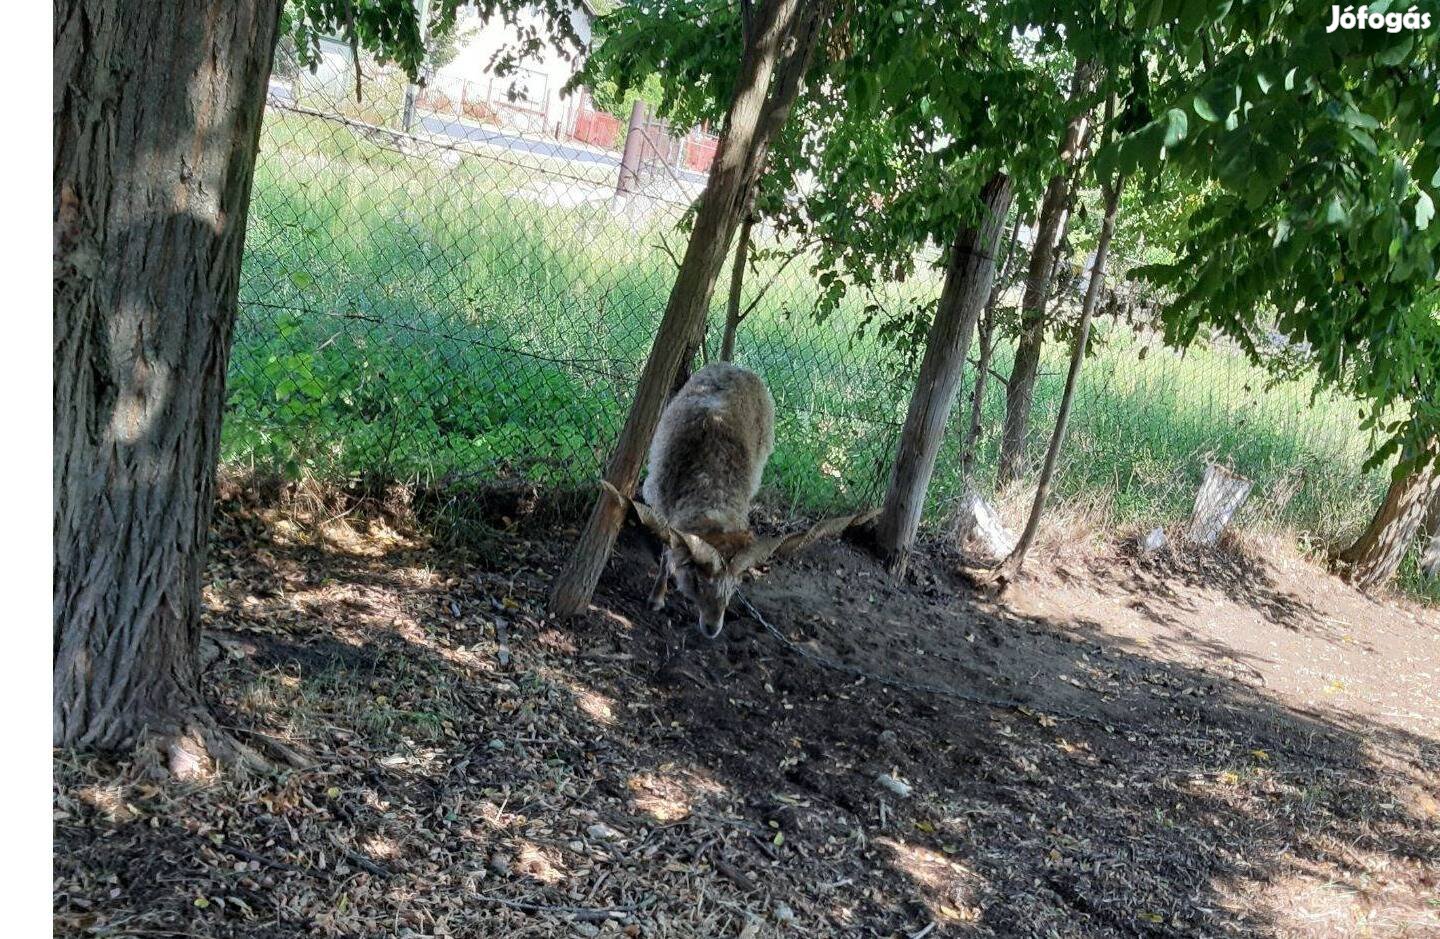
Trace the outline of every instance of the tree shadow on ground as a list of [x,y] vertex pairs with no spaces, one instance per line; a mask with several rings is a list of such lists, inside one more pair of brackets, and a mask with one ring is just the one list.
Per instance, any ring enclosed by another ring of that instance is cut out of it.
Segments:
[[[132,780],[111,793],[102,781],[113,767],[65,758],[57,769],[57,931],[169,929],[218,936],[389,934],[554,934],[725,935],[790,928],[807,935],[937,935],[1266,935],[1431,928],[1436,912],[1423,904],[1440,866],[1436,742],[1352,715],[1304,712],[1226,674],[1176,664],[1081,620],[1022,618],[973,596],[941,561],[918,558],[918,584],[897,587],[852,546],[827,543],[760,576],[746,594],[768,621],[810,655],[902,681],[943,685],[967,697],[1012,699],[1008,708],[861,679],[798,654],[737,608],[720,642],[698,641],[683,601],[658,615],[643,607],[654,562],[642,539],[626,533],[590,613],[561,631],[540,618],[548,577],[570,545],[562,529],[514,532],[505,555],[449,556],[376,528],[354,547],[289,537],[275,520],[222,531],[208,598],[219,651],[207,674],[225,719],[312,753],[311,770],[181,792]],[[876,781],[884,773],[911,787],[904,798]]]
[[[1219,595],[1238,605],[1254,610],[1272,624],[1297,632],[1321,634],[1331,630],[1323,613],[1308,600],[1281,587],[1261,560],[1235,544],[1212,547],[1193,545],[1178,546],[1173,540],[1159,550],[1145,555],[1129,544],[1121,556],[1130,561],[1126,583],[1134,595],[1136,607],[1157,622],[1165,622],[1165,616],[1154,611],[1167,605],[1188,612],[1196,612],[1206,596]],[[1114,558],[1092,560],[1092,569],[1113,565]],[[1169,617],[1169,624],[1176,622],[1173,613]]]

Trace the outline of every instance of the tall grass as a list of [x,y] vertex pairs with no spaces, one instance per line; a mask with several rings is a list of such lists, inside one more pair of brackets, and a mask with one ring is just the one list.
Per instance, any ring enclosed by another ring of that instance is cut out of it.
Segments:
[[[461,154],[425,145],[406,153],[391,140],[317,118],[273,110],[267,115],[250,218],[224,442],[227,461],[326,477],[525,479],[553,487],[589,486],[613,442],[672,282],[683,206],[654,202],[648,215],[614,212],[606,195],[608,169],[551,162],[502,150]],[[1117,522],[1161,522],[1186,514],[1206,459],[1224,460],[1258,483],[1247,522],[1333,539],[1359,528],[1384,487],[1380,474],[1359,471],[1369,445],[1354,403],[1293,383],[1274,387],[1239,355],[1216,348],[1195,348],[1181,356],[1107,320],[1081,380],[1057,488],[1062,498],[1103,498]],[[873,299],[893,310],[933,298],[940,282],[933,271],[885,288],[880,298],[849,296],[823,324],[811,316],[818,288],[801,262],[793,263],[740,330],[737,359],[764,374],[778,401],[777,449],[765,476],[769,497],[807,513],[876,499],[882,488],[914,365],[859,327]],[[1051,342],[1037,392],[1032,448],[1043,449],[1061,391],[1065,349]],[[955,446],[968,408],[961,402],[933,485],[932,521],[963,488]],[[975,480],[983,486],[994,472],[996,433],[982,438]],[[983,405],[986,428],[999,428],[1004,389],[991,380]],[[994,368],[1007,375],[1011,349],[1001,348]],[[722,315],[723,296],[712,300],[713,327]]]

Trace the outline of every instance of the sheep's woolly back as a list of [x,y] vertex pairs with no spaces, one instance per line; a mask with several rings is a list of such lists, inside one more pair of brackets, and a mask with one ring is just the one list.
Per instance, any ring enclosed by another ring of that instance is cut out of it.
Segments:
[[673,528],[698,534],[748,531],[750,504],[760,485],[764,467],[774,447],[774,403],[760,376],[742,367],[720,361],[696,371],[664,410],[650,449],[649,470],[643,489],[644,498]]

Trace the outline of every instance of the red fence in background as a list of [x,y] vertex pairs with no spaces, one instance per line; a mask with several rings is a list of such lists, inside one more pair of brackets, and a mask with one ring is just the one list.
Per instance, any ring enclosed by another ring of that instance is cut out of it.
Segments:
[[606,149],[615,149],[621,144],[623,135],[623,126],[621,121],[609,113],[592,109],[583,104],[577,113],[574,129],[571,136],[578,141]]
[[[669,123],[648,115],[644,120],[643,129],[646,144],[644,159],[650,161],[655,160],[696,172],[707,174],[715,158],[719,138],[698,126],[680,137],[673,136]],[[580,142],[610,150],[620,149],[624,144],[626,132],[626,121],[607,112],[595,109],[587,94],[577,109],[571,137]]]
[[697,128],[691,131],[685,153],[684,165],[688,169],[702,173],[708,172],[714,160],[718,145],[718,138]]

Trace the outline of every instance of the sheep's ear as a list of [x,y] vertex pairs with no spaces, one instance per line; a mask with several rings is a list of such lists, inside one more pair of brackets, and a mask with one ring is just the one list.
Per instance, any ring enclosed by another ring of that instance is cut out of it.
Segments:
[[699,536],[686,532],[671,532],[671,548],[681,548],[693,563],[713,576],[725,569],[725,560],[715,548]]
[[878,508],[859,513],[827,519],[804,531],[784,536],[775,536],[757,540],[753,545],[740,553],[731,561],[731,569],[737,575],[774,557],[783,557],[795,554],[819,539],[841,534],[851,528],[866,524],[878,515]]
[[607,480],[601,479],[600,484],[603,489],[626,506],[633,510],[641,522],[658,537],[663,541],[670,541],[671,530],[664,520],[652,507],[625,496]]
[[795,536],[772,536],[758,539],[735,555],[729,562],[729,567],[732,573],[736,576],[742,575],[751,568],[766,562],[787,539]]

